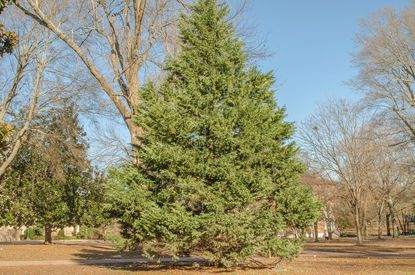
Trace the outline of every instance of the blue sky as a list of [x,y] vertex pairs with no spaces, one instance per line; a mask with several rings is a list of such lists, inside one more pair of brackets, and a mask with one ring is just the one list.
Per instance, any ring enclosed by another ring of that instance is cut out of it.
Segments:
[[265,38],[265,44],[272,56],[258,62],[264,71],[273,70],[277,80],[277,97],[279,104],[287,106],[287,117],[289,121],[299,122],[315,110],[317,104],[323,102],[328,97],[356,97],[357,93],[344,83],[356,74],[356,70],[351,62],[352,53],[356,52],[355,36],[359,29],[359,21],[387,5],[400,9],[408,5],[409,0],[292,0],[288,1],[278,0],[252,0],[249,4],[249,9],[245,15],[248,23],[254,25],[259,39]]
[[[287,121],[298,123],[302,121],[316,109],[318,103],[324,102],[327,98],[340,97],[357,97],[357,92],[346,85],[345,81],[349,80],[357,73],[351,62],[352,53],[356,52],[355,36],[359,29],[360,20],[387,6],[391,6],[400,9],[409,4],[409,0],[248,0],[248,8],[242,18],[243,24],[254,28],[254,36],[249,38],[264,42],[267,49],[271,56],[258,61],[260,66],[263,71],[273,70],[277,80],[275,87],[277,91],[276,96],[280,106],[287,106]],[[117,127],[116,131],[122,136],[126,143],[130,140],[126,127]],[[92,141],[90,152],[98,151],[97,145]],[[240,0],[226,0],[237,7]],[[102,159],[93,161],[99,164]]]

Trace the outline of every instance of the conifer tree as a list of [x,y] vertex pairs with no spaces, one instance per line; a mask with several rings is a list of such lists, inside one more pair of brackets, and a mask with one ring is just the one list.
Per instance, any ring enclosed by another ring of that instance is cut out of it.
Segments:
[[290,140],[293,134],[293,125],[284,121],[285,109],[277,106],[272,87],[274,80],[272,73],[261,73],[257,68],[248,66],[243,42],[235,35],[234,27],[226,18],[229,8],[212,0],[201,0],[190,8],[190,14],[182,14],[180,26],[181,50],[175,58],[166,63],[167,76],[164,83],[158,87],[152,83],[146,85],[136,122],[143,127],[144,132],[138,152],[140,167],[125,167],[111,174],[111,184],[112,214],[118,218],[123,228],[123,234],[133,245],[140,244],[147,253],[155,253],[154,248],[167,248],[177,256],[199,252],[215,264],[225,266],[237,264],[254,255],[270,255],[290,260],[299,253],[301,241],[280,238],[278,234],[291,227],[308,226],[317,216],[319,205],[311,193],[299,184],[298,177],[304,168],[296,157],[297,147]]

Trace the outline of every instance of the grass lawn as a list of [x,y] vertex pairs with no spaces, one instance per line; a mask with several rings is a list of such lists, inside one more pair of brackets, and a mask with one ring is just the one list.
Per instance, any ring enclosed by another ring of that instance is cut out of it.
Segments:
[[27,244],[0,244],[0,274],[132,274],[136,273],[157,274],[216,274],[220,273],[233,274],[415,274],[415,238],[402,237],[398,239],[368,240],[361,246],[354,246],[354,239],[344,239],[332,241],[323,241],[318,243],[308,242],[305,246],[301,257],[292,263],[284,263],[279,266],[278,271],[269,269],[241,268],[225,270],[209,267],[144,265],[136,263],[110,264],[86,264],[81,261],[96,259],[129,259],[139,257],[133,253],[126,253],[120,254],[106,243],[80,242],[74,242],[68,241],[46,246],[42,244],[34,242]]

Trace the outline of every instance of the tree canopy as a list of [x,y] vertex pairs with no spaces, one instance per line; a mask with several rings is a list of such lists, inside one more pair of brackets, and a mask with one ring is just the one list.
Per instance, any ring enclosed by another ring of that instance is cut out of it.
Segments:
[[90,214],[95,215],[97,211],[96,205],[102,200],[103,190],[103,183],[99,176],[94,175],[89,162],[86,157],[87,146],[83,137],[84,133],[80,126],[73,106],[60,109],[53,109],[36,121],[38,131],[30,135],[30,141],[22,147],[7,173],[3,176],[1,184],[2,193],[0,199],[0,223],[4,225],[21,226],[29,226],[33,225],[45,227],[45,242],[51,242],[51,231],[55,228],[84,223],[91,223]]

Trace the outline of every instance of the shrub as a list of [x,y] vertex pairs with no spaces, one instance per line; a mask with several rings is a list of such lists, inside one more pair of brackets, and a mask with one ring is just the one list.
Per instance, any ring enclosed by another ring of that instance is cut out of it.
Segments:
[[30,227],[32,228],[27,228],[24,233],[23,237],[27,240],[33,240],[37,238],[35,237],[39,237],[43,235],[43,229],[42,229],[38,227]]

